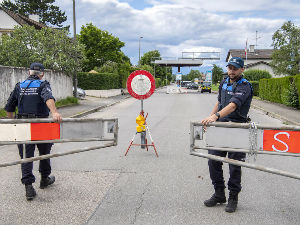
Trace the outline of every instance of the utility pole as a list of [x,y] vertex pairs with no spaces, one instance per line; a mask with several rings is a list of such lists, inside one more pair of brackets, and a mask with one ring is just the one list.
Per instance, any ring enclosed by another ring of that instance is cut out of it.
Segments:
[[140,65],[140,52],[141,46],[140,42],[143,37],[139,37],[139,58],[138,65]]
[[257,49],[257,43],[258,39],[262,38],[260,37],[258,37],[258,31],[256,31],[256,40],[255,49]]
[[[74,45],[76,45],[76,23],[75,6],[75,0],[73,0],[73,28],[74,38],[73,36]],[[77,97],[77,74],[76,65],[74,69],[73,80],[73,84],[74,88],[73,95],[75,97]],[[75,61],[77,61],[77,55],[75,52]],[[76,50],[75,51],[76,53]],[[77,66],[77,63],[76,64]]]

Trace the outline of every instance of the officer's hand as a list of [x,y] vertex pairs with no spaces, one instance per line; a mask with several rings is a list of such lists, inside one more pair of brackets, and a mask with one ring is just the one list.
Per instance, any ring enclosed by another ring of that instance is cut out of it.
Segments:
[[62,117],[61,116],[58,112],[54,112],[53,114],[52,112],[52,117],[54,122],[56,122],[60,123],[62,121]]
[[219,118],[214,114],[202,120],[201,123],[205,126],[209,124],[210,123],[214,122]]

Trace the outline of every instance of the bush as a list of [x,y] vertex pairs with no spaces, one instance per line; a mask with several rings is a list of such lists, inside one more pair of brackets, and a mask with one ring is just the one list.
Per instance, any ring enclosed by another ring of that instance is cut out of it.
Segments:
[[256,69],[251,69],[244,72],[244,78],[248,80],[249,81],[259,81],[261,79],[268,79],[272,77],[268,71]]
[[78,79],[78,87],[79,87],[86,90],[101,90],[116,89],[121,88],[120,82],[118,74],[108,73],[94,73],[80,72],[77,77]]
[[299,107],[300,105],[300,74],[299,74],[297,75],[296,75],[294,79],[295,85],[298,91],[299,101]]
[[294,81],[293,81],[288,88],[283,91],[282,96],[282,100],[283,104],[296,108],[300,107],[299,106],[299,97],[297,88]]
[[161,86],[161,79],[157,77],[156,79],[155,77],[155,87],[157,88]]
[[251,83],[253,90],[253,95],[255,96],[259,96],[259,81],[248,81]]

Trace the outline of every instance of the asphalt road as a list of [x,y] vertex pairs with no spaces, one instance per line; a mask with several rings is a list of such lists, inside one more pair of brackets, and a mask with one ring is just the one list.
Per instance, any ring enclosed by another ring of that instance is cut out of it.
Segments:
[[[203,206],[203,201],[210,197],[213,191],[208,171],[207,160],[189,155],[189,121],[194,120],[200,120],[209,114],[216,100],[216,95],[207,93],[167,94],[163,88],[144,102],[144,110],[149,113],[147,120],[159,157],[156,157],[152,148],[147,151],[138,147],[132,147],[126,157],[124,155],[131,139],[135,132],[135,119],[141,108],[140,101],[130,98],[118,104],[88,116],[92,117],[119,118],[119,139],[118,146],[110,148],[52,159],[53,173],[57,179],[56,183],[50,188],[43,190],[38,189],[39,178],[37,168],[39,164],[35,163],[35,173],[37,177],[36,187],[38,194],[37,198],[30,203],[25,200],[23,187],[20,183],[20,173],[18,165],[0,169],[0,203],[0,224],[154,224],[299,224],[300,194],[299,181],[250,169],[243,169],[242,185],[243,189],[239,197],[238,212],[231,214],[224,212],[225,205],[209,208]],[[266,156],[259,155],[255,163],[262,165],[290,171],[300,173],[299,159],[290,157]],[[263,124],[281,125],[280,121],[265,115],[259,111],[251,110],[250,114],[253,121]],[[14,146],[1,146],[0,162],[18,158]],[[55,144],[54,151],[65,151],[83,146],[92,146],[96,143]],[[228,164],[224,168],[225,179],[228,180]],[[238,141],[238,137],[233,137],[233,141]],[[138,143],[139,137],[134,140]]]

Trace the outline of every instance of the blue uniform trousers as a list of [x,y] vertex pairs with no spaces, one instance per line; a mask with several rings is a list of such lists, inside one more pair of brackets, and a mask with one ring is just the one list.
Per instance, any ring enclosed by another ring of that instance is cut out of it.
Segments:
[[[212,183],[215,189],[220,188],[225,188],[225,184],[224,179],[222,166],[223,164],[222,162],[209,159],[208,164],[209,165],[210,177],[212,181]],[[228,181],[228,189],[230,192],[239,193],[241,190],[241,166],[237,166],[235,165],[229,164],[229,167],[230,177]],[[246,154],[245,153],[237,152],[227,152],[221,151],[209,150],[208,153],[214,155],[222,157],[226,157],[227,153],[228,154],[228,158],[235,159],[235,160],[244,161],[246,156]]]
[[[34,157],[35,146],[37,146],[39,152],[39,156],[49,154],[51,150],[51,148],[53,144],[51,143],[44,143],[42,144],[29,144],[25,145],[26,153],[26,158],[29,158]],[[35,182],[35,177],[32,172],[33,168],[33,162],[28,162],[30,163],[25,163],[21,164],[22,177],[21,182],[26,185],[31,184]],[[39,171],[41,175],[43,178],[47,177],[51,174],[51,170],[50,159],[43,159],[45,160],[40,160],[39,167]],[[19,154],[22,159],[23,159],[23,146],[24,145],[20,144],[18,146],[19,150]]]

